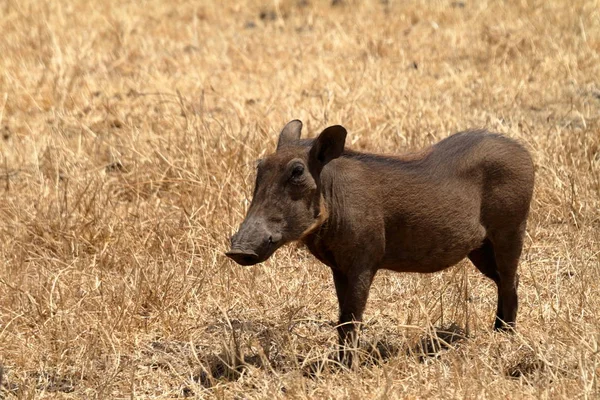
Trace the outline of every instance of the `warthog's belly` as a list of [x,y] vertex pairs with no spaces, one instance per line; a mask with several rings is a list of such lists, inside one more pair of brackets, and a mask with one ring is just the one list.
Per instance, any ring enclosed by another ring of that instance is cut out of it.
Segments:
[[478,223],[474,223],[468,230],[465,226],[458,230],[451,229],[439,231],[422,231],[419,235],[408,238],[400,235],[396,239],[387,241],[385,256],[382,263],[381,268],[402,272],[410,272],[431,273],[443,270],[456,264],[466,257],[472,251],[480,247],[486,236],[485,228]]

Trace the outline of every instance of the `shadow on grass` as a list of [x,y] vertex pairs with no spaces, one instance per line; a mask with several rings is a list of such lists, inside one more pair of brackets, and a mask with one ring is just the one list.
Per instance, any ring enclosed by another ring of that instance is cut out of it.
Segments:
[[[256,354],[245,355],[234,345],[231,349],[217,356],[211,356],[204,359],[202,371],[193,378],[205,388],[211,388],[220,381],[230,381],[237,380],[248,367],[269,369],[278,372],[285,372],[295,366],[300,367],[304,376],[316,379],[321,374],[341,372],[349,369],[338,361],[337,351],[332,351],[318,360],[310,361],[304,356],[285,356],[278,354],[274,357]],[[379,340],[371,343],[364,341],[358,352],[358,368],[364,368],[385,363],[388,360],[401,355],[417,357],[419,361],[423,362],[427,359],[439,357],[442,352],[452,348],[458,343],[468,338],[465,331],[456,324],[453,323],[446,327],[435,328],[429,333],[424,335],[413,345],[401,344],[392,340]]]
[[[364,343],[358,351],[359,369],[382,364],[395,357],[403,355],[410,357],[416,357],[420,362],[424,362],[428,359],[440,357],[443,352],[452,348],[459,343],[467,339],[467,335],[464,330],[454,323],[448,326],[435,328],[430,332],[422,336],[417,342],[411,346],[407,343],[399,344],[397,342],[386,340],[381,340],[370,343]],[[346,366],[341,364],[338,360],[338,357],[334,354],[327,358],[309,363],[303,370],[304,376],[315,378],[324,373],[348,370]]]

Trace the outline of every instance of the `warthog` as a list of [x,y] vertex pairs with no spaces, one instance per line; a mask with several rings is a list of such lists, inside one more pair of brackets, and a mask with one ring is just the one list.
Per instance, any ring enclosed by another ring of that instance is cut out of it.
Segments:
[[499,330],[511,329],[515,324],[518,305],[518,266],[534,184],[534,167],[528,151],[517,142],[501,135],[481,130],[457,133],[421,152],[405,156],[387,156],[363,153],[344,148],[347,130],[339,125],[327,127],[316,139],[300,139],[302,122],[294,119],[280,133],[276,152],[259,161],[253,198],[245,219],[231,241],[231,250],[225,254],[240,265],[251,265],[266,261],[280,246],[292,241],[302,241],[315,257],[331,268],[340,311],[338,330],[341,349],[356,341],[356,325],[361,321],[373,278],[379,269],[407,272],[432,273],[453,266],[466,257],[486,276],[497,284],[498,300],[494,329]]

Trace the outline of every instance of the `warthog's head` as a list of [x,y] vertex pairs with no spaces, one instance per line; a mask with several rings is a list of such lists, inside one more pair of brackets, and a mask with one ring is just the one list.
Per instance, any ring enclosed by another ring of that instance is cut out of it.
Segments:
[[340,125],[328,127],[308,146],[300,141],[302,122],[294,119],[286,125],[280,133],[276,152],[259,161],[253,198],[247,214],[237,233],[231,237],[231,249],[225,254],[240,265],[253,265],[264,261],[270,257],[276,249],[284,244],[301,238],[320,226],[327,217],[327,211],[321,193],[320,177],[323,166],[343,153],[346,134],[346,130]]

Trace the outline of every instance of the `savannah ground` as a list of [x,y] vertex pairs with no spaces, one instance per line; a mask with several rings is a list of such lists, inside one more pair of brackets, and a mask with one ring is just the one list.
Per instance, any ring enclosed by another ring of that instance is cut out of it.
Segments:
[[[168,398],[187,396],[229,398],[598,398],[600,365],[600,7],[599,1],[344,1],[257,1],[146,2],[5,0],[0,3],[0,357],[4,372],[0,398]],[[343,124],[349,131],[347,146],[359,150],[390,153],[418,150],[462,129],[484,127],[518,139],[530,149],[536,164],[536,187],[520,270],[518,331],[514,336],[490,332],[496,305],[495,287],[466,260],[448,271],[431,275],[379,273],[373,284],[362,334],[364,364],[353,370],[310,370],[311,363],[328,358],[334,349],[337,306],[330,271],[296,244],[281,249],[265,264],[243,269],[222,255],[250,201],[255,160],[274,149],[279,129],[293,117],[304,120],[304,135],[313,136],[329,124]],[[437,329],[449,329],[469,336],[462,340],[445,336],[450,345],[427,356],[419,344]]]

